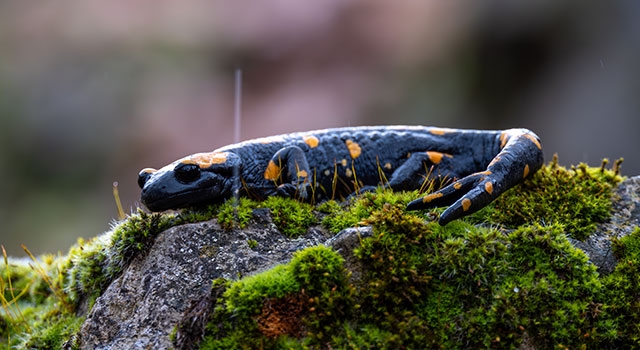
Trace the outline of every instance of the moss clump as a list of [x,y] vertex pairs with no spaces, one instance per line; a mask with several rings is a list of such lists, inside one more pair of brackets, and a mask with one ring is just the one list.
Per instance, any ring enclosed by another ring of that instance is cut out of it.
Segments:
[[345,207],[340,206],[336,201],[329,201],[319,205],[318,211],[328,214],[322,221],[323,226],[327,227],[331,232],[336,233],[346,228],[367,225],[363,220],[370,217],[374,211],[385,205],[401,205],[405,206],[411,201],[419,196],[418,191],[402,192],[394,192],[389,189],[378,188],[374,191],[366,192],[354,199],[350,204]]
[[335,251],[323,246],[317,246],[297,252],[289,264],[277,266],[270,270],[232,283],[224,281],[214,281],[214,288],[225,289],[224,293],[218,292],[213,294],[223,294],[216,303],[211,321],[207,327],[208,334],[201,345],[202,349],[258,348],[283,346],[291,338],[305,337],[308,345],[320,345],[332,331],[330,327],[349,312],[352,291],[347,282],[347,274],[343,266],[343,260]]
[[559,224],[563,225],[567,233],[576,239],[583,240],[595,229],[597,223],[602,222],[608,218],[611,208],[611,195],[613,187],[623,179],[618,174],[619,167],[621,160],[617,161],[612,170],[605,169],[606,159],[600,168],[592,168],[583,163],[570,169],[559,166],[555,156],[553,161],[525,180],[522,184],[511,189],[499,197],[489,206],[473,216],[476,221],[498,223],[514,228],[524,224],[539,222]]
[[147,250],[158,233],[180,222],[173,215],[157,214],[149,214],[139,211],[113,227],[110,232],[88,241],[80,239],[66,256],[57,256],[45,255],[37,259],[24,248],[31,259],[31,263],[10,261],[5,257],[4,266],[0,266],[0,283],[2,307],[0,317],[4,321],[0,334],[7,345],[23,348],[57,349],[79,329],[83,319],[75,314],[79,306],[87,304],[90,309],[93,302],[104,290],[126,267],[136,255]]
[[289,237],[295,237],[303,234],[307,231],[308,227],[316,222],[316,218],[311,205],[288,198],[276,197],[270,197],[261,203],[261,207],[270,209],[272,217],[274,223],[283,234]]
[[[291,263],[231,284],[218,301],[203,349],[239,346],[274,348],[303,348],[307,346],[330,346],[334,348],[517,347],[526,333],[540,347],[564,346],[577,347],[587,344],[590,338],[585,336],[594,326],[595,301],[602,287],[598,275],[583,253],[570,245],[560,226],[529,226],[507,233],[495,229],[479,228],[458,220],[443,228],[412,213],[405,213],[402,201],[394,205],[386,204],[374,211],[364,223],[374,226],[374,236],[363,240],[355,255],[366,269],[356,287],[346,282],[341,258],[327,248],[317,247],[302,251]],[[303,325],[303,329],[283,325],[279,328],[267,327],[262,322],[284,318]],[[279,316],[265,316],[265,308]],[[282,316],[284,309],[298,311]],[[275,329],[288,330],[279,334]]]
[[79,240],[78,245],[70,250],[68,260],[66,290],[72,301],[77,302],[85,298],[89,300],[90,305],[124,269],[138,253],[147,251],[156,235],[174,225],[178,222],[174,216],[159,214],[148,214],[141,210],[114,226],[109,235],[104,235],[87,242]]
[[276,197],[269,197],[265,201],[261,202],[242,197],[238,199],[234,198],[220,204],[203,207],[191,208],[183,211],[179,216],[181,222],[195,222],[209,220],[213,218],[217,218],[219,224],[224,228],[228,230],[245,228],[251,218],[253,218],[253,209],[266,208],[270,210],[272,217],[274,223],[282,233],[289,237],[295,237],[305,233],[308,227],[317,221],[314,212],[314,207],[309,204],[300,202],[292,198]]

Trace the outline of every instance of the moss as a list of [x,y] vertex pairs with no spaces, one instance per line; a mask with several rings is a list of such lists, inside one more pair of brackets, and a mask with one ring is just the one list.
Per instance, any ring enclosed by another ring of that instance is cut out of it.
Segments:
[[247,198],[241,197],[242,198],[229,200],[221,204],[192,208],[183,211],[179,217],[181,222],[195,222],[209,220],[216,217],[220,226],[228,230],[245,228],[251,218],[253,218],[253,210],[259,208],[266,208],[270,210],[273,222],[280,231],[287,236],[291,237],[295,237],[305,233],[308,227],[317,221],[314,212],[314,207],[309,204],[300,202],[294,199],[279,197],[270,197],[263,202],[259,202]]
[[316,223],[316,218],[311,205],[306,203],[302,203],[293,199],[278,197],[270,197],[262,203],[261,207],[270,209],[272,217],[274,223],[283,234],[289,237],[296,237],[305,233],[309,226]]
[[208,334],[200,347],[204,349],[275,347],[290,342],[290,338],[306,336],[306,343],[320,345],[332,331],[331,327],[349,312],[352,290],[348,283],[342,257],[328,247],[316,246],[295,253],[293,258],[289,264],[277,266],[271,270],[233,282],[219,281],[214,282],[214,288],[226,289],[216,304],[212,318],[208,326]]
[[249,221],[253,216],[252,210],[258,207],[258,203],[252,200],[245,198],[240,198],[239,200],[233,199],[228,201],[221,205],[217,216],[218,222],[224,229],[241,228],[245,228]]
[[73,302],[77,303],[84,299],[88,299],[90,305],[106,288],[129,264],[134,257],[139,253],[147,251],[157,234],[180,222],[173,215],[157,214],[148,214],[141,210],[130,216],[113,227],[109,234],[97,237],[87,243],[80,239],[77,246],[71,248],[68,258],[69,263],[66,284],[67,292]]
[[[210,324],[203,348],[241,347],[286,348],[328,347],[335,348],[515,348],[523,342],[541,348],[627,346],[640,340],[637,299],[640,271],[635,271],[636,265],[627,262],[622,272],[600,277],[583,252],[573,247],[567,239],[567,232],[574,236],[591,232],[596,222],[606,219],[609,214],[611,190],[620,179],[615,170],[582,166],[567,171],[553,162],[527,183],[507,193],[506,203],[498,203],[471,218],[455,221],[444,227],[432,222],[431,213],[405,211],[405,204],[417,196],[417,192],[395,193],[381,189],[366,193],[343,206],[333,201],[320,204],[317,209],[326,215],[322,223],[334,233],[351,226],[372,225],[374,236],[363,240],[354,253],[364,270],[356,286],[345,282],[340,288],[334,287],[340,298],[309,298],[314,304],[306,309],[300,307],[300,293],[313,291],[320,276],[304,273],[310,280],[300,279],[299,285],[291,284],[298,274],[294,262],[236,282],[227,282],[228,289],[218,301],[215,318]],[[282,317],[282,309],[293,310],[285,318],[301,321],[305,332],[283,326],[286,332],[280,333],[261,324],[265,319],[273,320],[275,316],[264,316],[265,308]],[[640,256],[639,231],[615,244],[619,256]],[[310,310],[328,315],[340,309],[340,317],[326,318],[321,322],[311,320]],[[555,207],[555,201],[571,202],[576,215]],[[502,225],[477,226],[473,223],[497,219]],[[278,284],[280,288],[260,289],[249,285]],[[335,308],[334,300],[340,300],[341,308]],[[275,284],[272,273],[282,279]],[[553,203],[544,209],[541,204]]]
[[617,161],[612,170],[604,169],[608,161],[604,160],[602,166],[597,168],[589,167],[583,163],[570,169],[558,165],[556,156],[553,161],[525,180],[522,184],[511,189],[499,197],[489,206],[473,216],[477,222],[500,223],[509,227],[514,228],[524,224],[536,222],[549,224],[553,223],[562,225],[568,234],[576,239],[583,240],[595,229],[597,223],[602,222],[608,218],[611,208],[611,195],[613,187],[623,179],[617,174],[621,160]]
[[402,192],[394,192],[389,189],[378,188],[374,191],[366,192],[355,198],[345,207],[341,207],[336,201],[329,201],[320,205],[318,210],[327,214],[321,223],[333,233],[337,233],[346,228],[367,225],[363,220],[370,217],[373,212],[385,205],[401,205],[405,206],[411,201],[419,196],[418,191]]
[[136,255],[147,250],[157,234],[180,221],[171,215],[159,214],[149,214],[139,211],[112,227],[111,231],[88,241],[79,239],[66,256],[56,256],[46,255],[36,258],[25,249],[31,259],[31,263],[11,261],[5,258],[5,263],[0,270],[0,282],[2,307],[0,315],[5,322],[5,326],[0,332],[7,345],[31,348],[59,349],[63,341],[71,338],[81,325],[83,318],[76,315],[77,308],[85,303],[90,308],[93,302],[124,269]]

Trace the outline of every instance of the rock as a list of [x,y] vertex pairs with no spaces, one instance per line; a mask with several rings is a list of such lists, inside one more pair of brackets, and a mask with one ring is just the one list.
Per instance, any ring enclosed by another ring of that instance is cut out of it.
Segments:
[[[359,281],[362,268],[351,253],[360,243],[361,239],[373,235],[370,227],[346,229],[333,237],[321,226],[313,226],[301,237],[293,239],[285,237],[274,225],[268,209],[255,209],[252,221],[246,229],[229,231],[221,228],[215,220],[173,227],[159,234],[149,251],[136,257],[125,270],[96,301],[77,337],[81,349],[124,349],[137,348],[160,349],[173,347],[170,335],[178,324],[184,323],[186,318],[202,324],[194,329],[201,328],[206,318],[203,314],[215,299],[211,286],[213,280],[221,277],[234,280],[241,276],[255,273],[289,261],[294,252],[310,246],[325,244],[334,248],[345,258],[346,267],[352,274],[352,281]],[[615,267],[616,261],[611,251],[611,237],[620,237],[628,234],[640,224],[640,176],[626,179],[616,189],[611,220],[599,225],[598,230],[585,241],[570,240],[575,246],[585,251],[593,263],[603,272],[609,272]],[[193,339],[201,336],[198,331],[184,336]]]
[[627,179],[620,183],[614,192],[611,218],[606,222],[598,225],[596,231],[585,240],[581,241],[569,238],[570,242],[576,247],[584,251],[589,257],[591,262],[598,267],[599,272],[606,273],[612,272],[618,262],[611,251],[611,239],[624,237],[633,231],[636,227],[640,226],[640,176],[636,176]]
[[[305,235],[295,239],[287,238],[278,231],[272,222],[268,210],[257,209],[253,221],[246,229],[229,231],[221,228],[216,221],[211,221],[174,227],[159,234],[150,250],[136,257],[122,275],[116,279],[96,301],[80,331],[78,339],[82,349],[131,349],[135,348],[160,349],[173,347],[169,336],[187,308],[210,295],[212,280],[222,277],[232,279],[266,269],[289,260],[295,251],[325,242],[329,235],[318,227],[311,227]],[[252,250],[247,240],[254,240],[258,243]]]

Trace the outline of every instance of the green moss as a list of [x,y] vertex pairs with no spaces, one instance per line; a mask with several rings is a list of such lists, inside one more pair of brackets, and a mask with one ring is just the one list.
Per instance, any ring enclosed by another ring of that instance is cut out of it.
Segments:
[[248,241],[247,239],[247,243],[250,249],[254,249],[258,247],[258,243],[257,241],[253,239],[249,239]]
[[319,345],[332,331],[331,326],[349,313],[352,290],[347,281],[347,275],[343,265],[343,259],[331,249],[323,246],[316,246],[295,253],[291,262],[286,265],[280,265],[268,271],[233,282],[219,281],[214,282],[214,289],[227,289],[223,292],[215,292],[224,296],[217,301],[213,315],[213,319],[208,326],[208,334],[200,348],[207,349],[276,347],[280,344],[292,343],[291,339],[305,335],[307,343]]
[[314,207],[309,204],[300,202],[294,199],[279,197],[270,197],[261,203],[247,198],[241,197],[242,198],[229,200],[221,204],[188,209],[182,212],[179,217],[182,222],[195,222],[209,220],[214,217],[216,217],[220,226],[228,230],[245,228],[251,218],[253,218],[253,210],[259,208],[266,208],[270,209],[273,222],[284,235],[291,237],[295,237],[305,233],[310,225],[315,224],[316,220],[314,212]]
[[124,269],[138,253],[147,251],[157,234],[165,230],[178,222],[174,216],[161,214],[148,214],[141,210],[137,212],[113,227],[110,234],[98,237],[88,242],[80,240],[77,246],[72,248],[68,256],[69,262],[66,286],[68,295],[75,303],[87,297],[90,305]]
[[224,229],[245,228],[249,221],[253,217],[252,210],[258,207],[258,202],[245,198],[241,198],[238,200],[234,199],[227,201],[221,205],[217,216],[218,222]]
[[581,240],[587,237],[595,228],[597,223],[604,222],[609,216],[611,205],[611,196],[613,187],[623,179],[617,173],[621,160],[616,162],[612,170],[605,169],[606,159],[600,168],[591,168],[584,164],[567,169],[558,165],[556,157],[553,161],[525,180],[522,184],[511,189],[499,197],[489,206],[474,215],[475,222],[482,222],[499,223],[513,228],[526,224],[534,223],[559,224],[564,226],[566,232],[574,238]]
[[[416,197],[416,193],[395,193],[380,190],[362,195],[345,208],[332,201],[320,205],[320,210],[327,215],[322,222],[336,232],[348,226],[372,225],[374,236],[363,240],[354,255],[365,269],[357,285],[330,281],[339,298],[327,296],[326,287],[321,287],[324,297],[308,298],[320,279],[337,274],[322,269],[325,264],[311,262],[305,266],[293,261],[273,270],[233,283],[218,301],[216,316],[209,329],[203,348],[219,348],[250,343],[246,347],[283,348],[329,347],[336,348],[515,348],[526,338],[528,343],[540,348],[565,347],[571,348],[630,345],[639,338],[637,310],[629,306],[637,300],[640,271],[629,270],[633,264],[626,263],[627,280],[621,281],[622,274],[612,274],[611,281],[625,282],[628,289],[616,287],[616,292],[606,291],[614,283],[600,276],[582,251],[573,247],[567,239],[567,228],[580,224],[591,227],[587,220],[570,223],[564,212],[546,225],[539,224],[539,217],[521,217],[524,223],[509,231],[472,225],[478,218],[457,220],[444,227],[431,222],[424,212],[405,212],[406,203]],[[574,198],[581,213],[590,212],[598,215],[586,215],[591,220],[601,220],[608,215],[610,188],[620,179],[610,171],[580,167],[572,172],[552,165],[546,167],[538,180],[548,197],[536,197],[541,203],[558,198],[552,187],[564,192],[569,181],[586,193],[587,199]],[[281,300],[297,313],[287,316],[303,323],[304,330],[276,333],[264,329],[264,309],[279,310]],[[617,243],[618,255],[640,254],[640,242],[627,238]],[[310,310],[329,316],[340,309],[340,317],[312,320]],[[555,174],[563,178],[563,186],[555,187],[547,177]],[[301,290],[313,304],[300,309]],[[497,206],[487,211],[494,215],[506,215],[504,207]],[[319,274],[309,273],[308,267],[318,268]],[[343,306],[335,308],[335,299]],[[640,236],[640,231],[629,237]]]
[[332,232],[337,233],[346,228],[366,225],[363,220],[369,218],[374,211],[380,208],[384,205],[405,205],[419,196],[418,191],[402,192],[394,192],[389,189],[378,188],[376,191],[366,192],[359,196],[353,199],[352,203],[343,208],[334,201],[329,201],[320,205],[319,210],[324,213],[329,214],[323,219],[322,224]]
[[147,250],[157,234],[180,221],[171,215],[157,214],[149,214],[139,211],[113,227],[111,231],[88,241],[80,239],[66,256],[55,256],[47,255],[37,258],[33,256],[25,249],[32,261],[28,263],[5,260],[5,264],[0,269],[0,282],[2,307],[0,314],[5,324],[0,333],[7,345],[33,348],[56,349],[78,329],[82,321],[75,313],[78,306],[84,303],[91,307],[93,302],[124,269],[136,255]]
[[289,237],[296,237],[303,234],[307,231],[308,227],[316,222],[316,218],[311,205],[306,203],[302,203],[291,198],[275,197],[270,197],[261,204],[261,207],[270,209],[272,217],[274,223],[283,234]]

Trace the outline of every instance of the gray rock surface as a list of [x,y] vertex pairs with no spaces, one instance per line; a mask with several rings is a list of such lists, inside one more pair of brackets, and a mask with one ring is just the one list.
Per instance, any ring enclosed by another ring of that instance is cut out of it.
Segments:
[[598,225],[596,231],[585,240],[581,241],[573,239],[569,239],[574,246],[583,250],[589,257],[592,263],[596,265],[601,273],[609,273],[614,269],[617,262],[611,250],[611,239],[624,237],[633,231],[636,227],[640,226],[640,175],[626,179],[615,190],[613,200],[612,215],[609,221]]
[[[233,279],[265,269],[289,260],[294,252],[308,246],[316,245],[326,241],[329,235],[316,227],[310,228],[306,234],[296,239],[287,238],[278,231],[272,222],[268,210],[259,209],[254,212],[254,220],[246,229],[228,231],[220,227],[216,221],[211,221],[174,227],[160,234],[147,254],[136,257],[120,277],[116,279],[96,301],[80,331],[79,338],[82,349],[160,349],[173,348],[169,336],[189,305],[209,295],[213,279],[221,277]],[[251,239],[257,241],[257,246],[252,250],[247,242]]]

